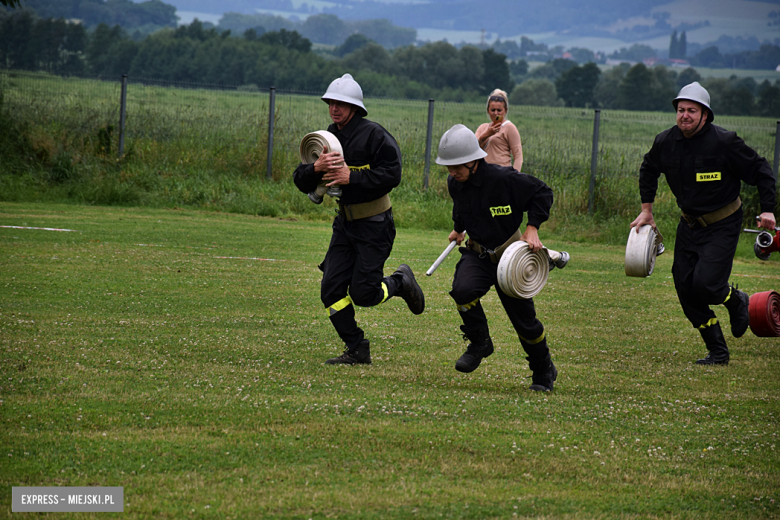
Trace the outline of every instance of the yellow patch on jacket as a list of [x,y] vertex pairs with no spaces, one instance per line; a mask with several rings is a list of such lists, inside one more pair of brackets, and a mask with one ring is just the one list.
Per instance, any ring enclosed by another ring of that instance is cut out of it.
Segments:
[[711,172],[707,173],[697,173],[697,182],[717,181],[721,180],[721,172]]
[[493,207],[489,208],[493,217],[500,216],[510,215],[512,212],[511,206],[502,206],[498,207]]

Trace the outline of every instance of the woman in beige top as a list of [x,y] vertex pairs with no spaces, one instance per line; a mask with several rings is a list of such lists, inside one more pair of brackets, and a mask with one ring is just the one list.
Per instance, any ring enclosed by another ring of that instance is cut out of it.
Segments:
[[506,166],[512,166],[521,173],[523,158],[521,140],[516,126],[506,118],[508,110],[508,98],[506,92],[496,88],[489,96],[487,104],[487,112],[492,122],[481,124],[475,133],[481,147],[487,154],[485,160],[490,163]]

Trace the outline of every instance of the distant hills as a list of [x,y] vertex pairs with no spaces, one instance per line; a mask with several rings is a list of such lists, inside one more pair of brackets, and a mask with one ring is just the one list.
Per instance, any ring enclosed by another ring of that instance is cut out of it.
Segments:
[[248,14],[260,11],[279,13],[304,18],[310,14],[326,13],[333,14],[344,20],[352,20],[386,18],[396,25],[416,28],[423,27],[450,30],[486,30],[504,37],[513,36],[521,33],[553,31],[576,31],[582,33],[596,31],[621,19],[643,16],[651,16],[651,8],[668,3],[668,0],[598,0],[594,2],[583,2],[579,0],[555,0],[551,1],[529,0],[493,0],[490,4],[473,0],[380,1],[346,0],[304,2],[287,0],[224,0],[218,3],[207,0],[172,0],[171,4],[184,11],[198,11],[211,13],[235,11]]
[[420,40],[447,40],[452,43],[513,39],[517,41],[524,35],[546,44],[588,48],[608,52],[633,43],[642,43],[657,49],[668,48],[671,31],[686,31],[689,44],[694,46],[712,42],[723,36],[772,42],[780,36],[780,24],[771,13],[780,11],[780,0],[762,2],[743,0],[593,0],[494,0],[488,3],[477,0],[328,0],[223,0],[218,3],[208,0],[169,0],[180,11],[220,14],[226,12],[276,14],[295,20],[303,20],[311,14],[330,13],[344,20],[388,19],[395,25],[417,29]]
[[[355,23],[383,20],[384,28],[414,32],[409,41],[447,41],[454,44],[467,43],[492,45],[498,40],[520,44],[523,36],[550,48],[587,49],[607,55],[638,43],[659,51],[659,58],[669,48],[670,36],[674,31],[687,34],[688,56],[692,56],[707,46],[716,45],[722,54],[757,50],[762,43],[780,44],[780,0],[494,0],[489,3],[478,0],[226,0],[219,2],[208,0],[21,0],[21,7],[34,9],[39,16],[82,20],[90,28],[101,22],[111,25],[118,23],[133,33],[146,34],[165,26],[189,23],[195,18],[233,29],[222,17],[229,12],[233,18],[262,15],[270,22],[259,24],[266,30],[305,28],[302,32],[316,43],[341,42],[355,31]],[[337,17],[339,22],[319,31],[330,32],[325,39],[306,30],[306,20],[313,15]],[[379,35],[367,34],[378,42]]]

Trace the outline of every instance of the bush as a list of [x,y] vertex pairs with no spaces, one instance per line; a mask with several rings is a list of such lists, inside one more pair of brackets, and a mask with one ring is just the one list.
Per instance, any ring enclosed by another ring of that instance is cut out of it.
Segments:
[[519,105],[546,106],[564,106],[564,101],[558,98],[555,84],[547,79],[528,79],[513,89],[509,97],[510,104]]

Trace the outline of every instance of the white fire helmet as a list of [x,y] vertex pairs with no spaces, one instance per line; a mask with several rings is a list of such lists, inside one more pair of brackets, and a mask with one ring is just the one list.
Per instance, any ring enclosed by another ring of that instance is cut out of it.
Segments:
[[474,133],[464,125],[460,124],[456,124],[443,134],[439,144],[438,153],[435,162],[440,165],[447,166],[455,166],[465,164],[478,159],[483,158],[488,154],[480,148],[479,143]]
[[683,100],[693,101],[705,107],[709,112],[708,118],[710,122],[713,121],[715,116],[713,111],[710,106],[710,97],[708,91],[697,82],[695,80],[694,82],[684,86],[679,92],[677,97],[673,101],[674,108],[677,109],[678,101]]
[[327,103],[330,100],[339,101],[353,105],[358,108],[357,112],[364,117],[368,114],[363,104],[363,94],[360,86],[348,72],[341,77],[336,79],[331,82],[321,99]]

